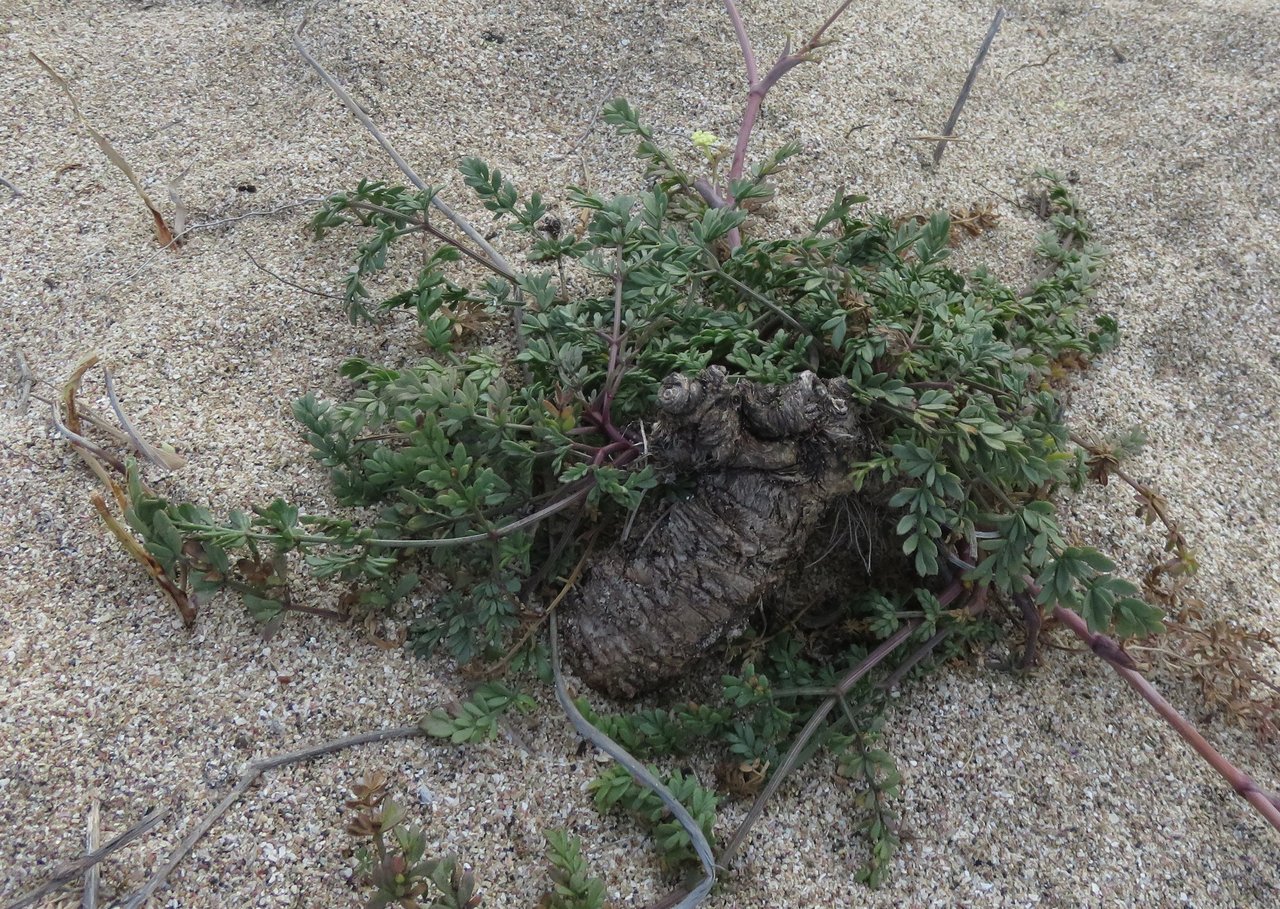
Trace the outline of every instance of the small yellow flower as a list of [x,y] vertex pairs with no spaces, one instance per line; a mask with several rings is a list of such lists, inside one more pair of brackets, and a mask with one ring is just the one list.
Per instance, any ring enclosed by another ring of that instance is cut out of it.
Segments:
[[691,138],[694,145],[709,161],[713,161],[719,156],[722,140],[712,132],[699,130],[692,133]]
[[712,148],[721,141],[716,135],[708,131],[700,131],[693,132],[692,139],[694,145],[702,149]]

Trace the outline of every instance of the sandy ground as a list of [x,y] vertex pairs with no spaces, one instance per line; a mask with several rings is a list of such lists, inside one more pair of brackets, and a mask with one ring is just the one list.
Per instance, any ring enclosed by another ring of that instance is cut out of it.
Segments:
[[[226,509],[280,495],[323,508],[325,485],[287,411],[300,393],[341,394],[336,365],[344,356],[407,357],[407,338],[346,326],[335,303],[275,282],[247,256],[304,285],[334,289],[345,268],[348,238],[310,242],[303,208],[198,233],[180,254],[156,253],[146,214],[27,53],[35,50],[72,81],[87,116],[107,131],[160,201],[175,177],[193,222],[274,208],[394,171],[292,51],[287,38],[302,4],[0,0],[0,174],[23,194],[0,188],[0,374],[0,899],[15,897],[80,850],[89,800],[100,797],[107,834],[126,828],[154,804],[173,808],[158,832],[103,865],[105,893],[126,893],[141,882],[191,822],[225,793],[247,761],[336,736],[410,721],[463,689],[448,667],[376,648],[360,630],[296,620],[264,647],[240,605],[218,600],[187,633],[143,574],[110,540],[87,504],[95,481],[49,428],[45,404],[18,410],[17,351],[41,379],[58,382],[87,350],[112,364],[128,409],[148,436],[174,444],[190,466],[159,484],[169,493]],[[932,146],[910,138],[940,129],[993,11],[986,3],[858,3],[820,64],[797,69],[771,97],[755,150],[798,138],[806,151],[782,184],[781,224],[811,216],[838,184],[868,192],[883,212],[995,202],[1004,224],[965,253],[1019,277],[1038,225],[1010,204],[1034,167],[1071,171],[1113,257],[1099,303],[1123,321],[1124,344],[1078,383],[1072,415],[1082,429],[1146,425],[1152,442],[1133,470],[1158,484],[1186,525],[1204,566],[1194,588],[1212,609],[1261,628],[1280,620],[1280,537],[1273,532],[1280,496],[1280,318],[1276,291],[1280,265],[1280,6],[1266,2],[1015,2],[940,170],[922,166]],[[785,787],[711,907],[1267,906],[1280,905],[1280,840],[1103,668],[1081,654],[1053,653],[1046,668],[1024,681],[973,665],[903,692],[887,729],[908,781],[901,808],[909,835],[886,888],[871,894],[852,881],[864,847],[848,823],[848,796],[820,764]],[[598,128],[576,156],[563,157],[606,95],[624,93],[672,146],[697,127],[731,135],[741,100],[741,62],[720,4],[682,0],[522,0],[516,3],[323,0],[311,16],[310,45],[423,172],[466,207],[455,159],[477,153],[552,197],[570,180],[609,191],[638,185],[629,144]],[[465,751],[410,742],[360,749],[273,775],[214,828],[153,906],[356,906],[340,801],[365,769],[383,768],[440,849],[474,864],[492,906],[533,906],[541,883],[541,828],[559,825],[579,834],[615,905],[640,906],[666,888],[635,825],[594,814],[585,787],[596,768],[552,708],[520,721],[528,752],[504,742]],[[1071,523],[1138,572],[1160,541],[1132,517],[1126,497],[1093,492],[1071,506]],[[820,0],[746,1],[743,8],[762,57],[777,53],[783,32],[807,33],[828,11]],[[1280,787],[1280,759],[1219,718],[1204,717],[1205,732],[1272,789]],[[1194,687],[1172,681],[1169,697],[1199,716]],[[724,810],[727,831],[745,807]]]

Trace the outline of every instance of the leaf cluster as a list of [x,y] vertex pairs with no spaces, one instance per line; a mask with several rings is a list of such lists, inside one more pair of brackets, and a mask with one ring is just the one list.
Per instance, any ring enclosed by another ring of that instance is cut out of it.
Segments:
[[[671,869],[697,862],[688,832],[672,817],[671,813],[652,790],[638,784],[626,769],[618,765],[613,765],[593,780],[590,786],[597,809],[603,813],[618,807],[650,827],[661,862]],[[694,775],[676,770],[666,775],[651,765],[650,771],[663,780],[670,792],[689,812],[714,848],[714,830],[718,800],[714,792],[702,786]]]
[[[1088,328],[1079,319],[1102,256],[1069,194],[1056,183],[1051,195],[1060,210],[1038,248],[1055,270],[1020,295],[979,269],[967,277],[947,268],[950,219],[939,213],[923,225],[854,217],[858,197],[839,195],[802,238],[748,240],[723,261],[723,238],[746,222],[745,210],[703,206],[696,218],[675,219],[673,198],[691,211],[685,173],[650,169],[667,179],[640,196],[608,199],[576,190],[569,197],[589,218],[584,237],[559,252],[592,277],[615,283],[617,294],[572,297],[552,270],[486,284],[483,301],[494,312],[509,306],[517,289],[526,301],[521,322],[520,382],[489,352],[451,349],[443,356],[396,369],[351,359],[342,370],[357,392],[343,404],[303,397],[294,408],[343,505],[378,507],[378,523],[359,532],[332,519],[323,538],[298,533],[296,515],[282,513],[256,523],[274,534],[277,551],[327,544],[339,551],[309,555],[318,576],[379,577],[399,561],[375,541],[489,535],[537,501],[584,492],[589,506],[631,510],[658,481],[650,467],[635,466],[635,433],[667,375],[722,365],[749,381],[784,382],[805,368],[846,380],[851,391],[881,419],[882,451],[855,470],[860,483],[891,489],[904,549],[923,578],[939,573],[944,548],[966,542],[979,561],[972,579],[1017,592],[1029,577],[1071,577],[1077,585],[1052,587],[1065,606],[1088,602],[1091,627],[1102,629],[1117,618],[1122,634],[1155,631],[1159,619],[1119,585],[1090,594],[1096,577],[1075,560],[1058,575],[1052,567],[1064,548],[1047,495],[1085,482],[1085,457],[1070,445],[1051,380],[1057,360],[1100,353],[1114,341],[1114,323],[1101,316]],[[535,534],[522,532],[459,549],[431,549],[430,561],[458,575],[468,593],[447,597],[418,637],[425,652],[443,642],[463,661],[482,655],[515,626],[515,595],[529,568]],[[341,224],[350,210],[378,235],[389,248],[426,208],[431,194],[362,183],[353,197],[335,197],[317,219],[318,230]],[[531,233],[546,208],[538,198],[521,204],[508,180],[474,161],[463,169],[486,203]],[[173,525],[145,523],[141,533],[163,551],[193,534],[227,548],[250,542],[241,516],[214,531],[208,516],[194,511]],[[456,258],[444,244],[422,266],[418,286],[447,287],[443,266]],[[423,333],[441,316],[435,295],[414,302]],[[362,246],[351,284],[386,260]]]
[[581,839],[560,830],[549,830],[544,833],[548,845],[547,852],[552,886],[540,901],[538,909],[605,909],[605,886],[599,878],[589,875],[581,847]]
[[405,826],[406,811],[387,795],[386,775],[372,772],[352,788],[352,797],[345,806],[358,812],[346,828],[352,836],[371,841],[356,850],[358,876],[373,889],[365,909],[382,909],[389,906],[398,906],[404,909],[476,909],[482,901],[471,869],[459,865],[455,857],[427,858],[427,838],[422,830]]
[[454,711],[438,708],[431,711],[420,723],[423,732],[432,737],[447,739],[455,744],[474,743],[493,740],[498,735],[500,717],[513,707],[528,712],[535,704],[529,696],[514,692],[500,683],[490,682],[479,686],[471,698]]

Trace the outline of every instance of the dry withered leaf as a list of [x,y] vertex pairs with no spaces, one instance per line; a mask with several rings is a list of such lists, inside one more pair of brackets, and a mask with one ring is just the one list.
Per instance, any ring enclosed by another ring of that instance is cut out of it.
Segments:
[[91,136],[105,156],[124,174],[140,197],[152,216],[156,235],[162,246],[177,245],[177,239],[161,213],[145,191],[131,166],[103,134],[88,121],[80,110],[78,102],[68,82],[49,65],[32,51],[31,56],[37,63],[55,82],[70,102],[76,118]]

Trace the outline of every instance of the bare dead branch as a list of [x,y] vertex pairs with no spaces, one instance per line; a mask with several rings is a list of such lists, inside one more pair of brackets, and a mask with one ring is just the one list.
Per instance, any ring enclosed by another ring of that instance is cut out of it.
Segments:
[[[100,807],[100,800],[96,797],[92,799],[87,821],[86,840],[86,850],[89,855],[94,852],[101,846]],[[84,891],[81,903],[82,909],[97,909],[97,903],[100,874],[100,867],[96,863],[85,872],[85,880]]]
[[997,11],[986,35],[979,49],[941,135],[941,138],[934,150],[933,159],[934,166],[938,165],[946,149],[948,139],[952,136],[954,128],[976,80],[979,71],[999,30],[1006,13],[1002,6]]
[[337,739],[253,763],[242,774],[234,789],[201,819],[196,826],[178,845],[144,887],[131,896],[123,905],[123,909],[140,909],[165,882],[170,874],[214,824],[250,787],[265,772],[287,765],[312,759],[355,746],[420,736],[424,734],[418,726],[406,726],[380,730]]
[[99,848],[78,859],[60,866],[44,883],[5,906],[4,909],[24,909],[65,884],[79,877],[109,856],[152,830],[169,812],[166,806],[148,812],[139,823],[115,837]]

